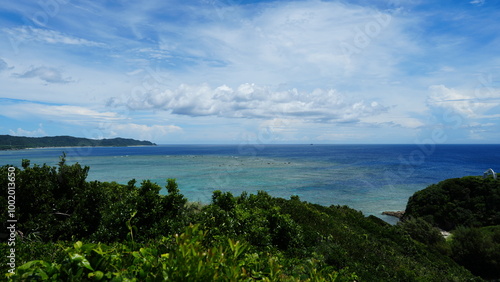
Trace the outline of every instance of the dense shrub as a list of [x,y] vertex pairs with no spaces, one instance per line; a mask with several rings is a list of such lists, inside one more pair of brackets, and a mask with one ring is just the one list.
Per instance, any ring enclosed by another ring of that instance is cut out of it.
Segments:
[[[485,178],[469,176],[461,178],[449,179],[428,187],[421,191],[416,192],[408,201],[406,212],[403,219],[402,228],[411,235],[414,239],[442,250],[453,258],[456,262],[470,270],[475,274],[488,279],[500,279],[500,227],[500,181],[492,178]],[[438,237],[434,234],[432,224],[453,232],[447,245],[435,241]]]
[[423,190],[417,192],[409,198],[404,218],[413,217],[420,217],[432,224],[440,227],[445,230],[451,230],[459,226],[478,227],[494,225],[500,225],[500,180],[489,178],[484,179],[480,177],[468,176],[468,177],[449,179],[430,186]]
[[[389,225],[373,217],[366,217],[360,212],[345,206],[322,206],[301,201],[296,195],[289,200],[273,197],[263,191],[250,195],[244,193],[235,197],[230,192],[214,191],[211,204],[200,207],[187,204],[174,179],[167,179],[166,195],[160,195],[161,187],[147,179],[137,186],[134,179],[126,185],[85,180],[89,169],[78,164],[67,165],[63,157],[58,167],[31,165],[25,160],[22,169],[17,169],[16,191],[18,210],[19,250],[23,252],[20,263],[26,262],[13,278],[21,280],[44,279],[64,281],[78,281],[84,279],[103,280],[160,280],[164,279],[198,281],[217,280],[321,280],[404,281],[459,281],[476,279],[472,274],[447,257],[412,239],[401,227]],[[416,234],[423,234],[421,241],[432,243],[428,226],[418,223]],[[5,190],[0,195],[0,204],[5,208]],[[1,256],[0,263],[5,267],[6,256]],[[0,167],[0,173],[7,173],[7,166]],[[0,185],[6,186],[5,177],[0,179]],[[6,223],[6,212],[0,218]],[[7,248],[6,244],[1,244],[2,251]]]
[[[93,234],[100,219],[100,214],[95,212],[99,207],[102,197],[102,191],[96,182],[86,182],[89,167],[82,167],[78,163],[71,166],[66,165],[63,155],[59,164],[58,168],[45,165],[41,166],[37,165],[30,167],[29,161],[23,161],[23,169],[16,169],[16,214],[18,222],[17,230],[22,231],[26,236],[35,232],[42,240],[49,241],[64,239],[70,239],[74,236],[83,237]],[[6,178],[2,177],[0,183],[3,187],[7,187]],[[6,173],[8,166],[3,166],[0,170],[2,174]],[[1,213],[1,218],[4,223],[8,213]],[[2,189],[1,194],[6,198],[7,189]]]
[[[54,261],[34,260],[19,267],[15,275],[8,275],[10,279],[18,280],[83,281],[87,280],[140,281],[243,281],[261,280],[266,281],[297,281],[297,279],[287,274],[283,265],[289,263],[280,254],[274,255],[251,251],[251,246],[247,243],[229,239],[207,248],[203,243],[206,232],[199,230],[198,226],[189,226],[183,234],[162,238],[146,247],[142,247],[138,249],[125,245],[117,244],[110,246],[102,244],[84,244],[80,241],[76,242],[73,247],[66,248],[63,252],[67,255]],[[345,271],[337,272],[327,267],[323,267],[319,261],[314,259],[304,263],[302,268],[294,267],[294,274],[303,280],[312,281],[353,281],[357,280],[357,275]]]
[[305,240],[304,244],[309,252],[314,252],[324,257],[326,263],[339,269],[348,268],[356,272],[359,277],[366,281],[412,281],[416,280],[427,281],[461,281],[472,278],[468,271],[456,265],[452,260],[433,250],[412,240],[401,228],[384,223],[377,219],[367,218],[360,212],[344,206],[334,206],[326,207],[301,201],[296,197],[291,200],[276,199],[278,206],[302,227]]
[[[129,232],[127,223],[138,228],[135,240],[142,241],[162,235],[172,234],[179,231],[188,224],[190,219],[189,211],[186,207],[187,201],[179,191],[174,179],[167,179],[167,195],[160,195],[161,187],[148,180],[143,181],[138,188],[134,179],[126,185],[96,181],[90,182],[85,181],[90,167],[83,167],[79,164],[67,165],[63,155],[58,167],[42,166],[37,165],[31,166],[28,160],[23,161],[23,169],[16,169],[16,215],[18,220],[17,229],[25,235],[35,234],[43,241],[47,242],[51,241],[90,238],[95,241],[107,242],[125,240]],[[7,178],[3,176],[0,180],[1,187],[7,187]],[[0,173],[7,175],[8,166],[0,167]],[[7,218],[7,213],[1,213],[0,218],[5,224]],[[2,188],[1,197],[6,200],[7,190]],[[1,208],[7,209],[3,199]]]
[[427,245],[436,246],[436,245],[444,243],[445,241],[444,237],[441,235],[440,230],[421,218],[408,218],[404,221],[398,223],[401,228],[406,232],[414,239]]
[[202,222],[207,231],[210,240],[216,240],[220,237],[229,236],[245,240],[258,247],[276,247],[283,251],[293,248],[299,248],[303,242],[302,231],[299,225],[291,219],[289,215],[281,213],[278,207],[274,205],[273,198],[263,191],[259,191],[257,195],[251,195],[243,194],[239,197],[235,197],[229,192],[214,191],[212,199],[212,204],[204,207],[200,213],[197,221]]
[[475,274],[488,279],[500,278],[500,226],[493,226],[495,227],[477,228],[458,227],[453,233],[451,244],[452,256],[457,262],[466,267]]

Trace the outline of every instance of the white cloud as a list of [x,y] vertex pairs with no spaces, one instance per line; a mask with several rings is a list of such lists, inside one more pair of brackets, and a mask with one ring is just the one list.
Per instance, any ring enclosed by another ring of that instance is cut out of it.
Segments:
[[[427,102],[429,106],[448,109],[467,117],[472,118],[477,118],[481,114],[499,105],[496,99],[500,99],[500,91],[487,92],[487,97],[479,91],[465,90],[459,90],[447,87],[443,85],[433,85],[429,87],[430,93]],[[493,96],[497,96],[495,100]]]
[[23,128],[19,128],[15,131],[11,130],[9,130],[9,134],[15,136],[19,136],[36,137],[40,137],[47,136],[46,132],[43,129],[41,124],[40,127],[37,129],[32,131],[21,129]]
[[60,70],[59,70],[55,68],[45,67],[41,66],[43,67],[33,67],[30,69],[21,74],[14,74],[15,77],[22,78],[38,78],[46,82],[51,83],[69,83],[74,81],[69,77],[63,77],[63,75]]
[[[188,25],[178,26],[174,30],[170,24],[159,23],[157,50],[149,48],[140,49],[151,56],[174,56],[171,60],[166,61],[189,65],[188,71],[203,73],[204,80],[193,81],[198,75],[187,74],[180,83],[202,83],[238,85],[249,82],[267,85],[289,84],[293,87],[302,86],[312,89],[319,87],[334,87],[357,76],[365,79],[356,81],[357,85],[379,83],[394,71],[404,54],[415,52],[418,48],[414,38],[409,38],[404,28],[413,24],[412,19],[399,17],[370,8],[333,2],[315,1],[294,1],[258,5],[258,12],[251,13],[247,10],[257,7],[230,6],[231,13],[225,13],[228,7],[216,8],[223,10],[223,17],[217,17],[213,10],[196,9],[192,11],[200,18],[206,17],[210,20]],[[346,57],[344,44],[353,45],[353,54]],[[367,39],[362,45],[359,38]]]
[[[298,140],[307,135],[312,140],[324,133],[324,138],[355,138],[358,133],[367,131],[386,136],[389,131],[401,133],[418,132],[448,109],[476,120],[498,118],[500,93],[493,78],[481,83],[471,73],[496,73],[498,33],[495,11],[470,9],[487,3],[483,0],[468,0],[466,6],[447,11],[437,4],[421,5],[421,1],[410,0],[368,1],[260,1],[244,4],[240,1],[213,1],[177,2],[153,0],[145,2],[119,4],[120,14],[99,2],[69,3],[43,27],[14,26],[1,28],[0,39],[7,43],[0,47],[4,64],[0,61],[0,82],[3,98],[43,102],[50,104],[50,113],[41,111],[41,105],[33,105],[33,112],[21,108],[19,115],[34,116],[65,124],[60,130],[66,130],[68,124],[83,124],[94,129],[99,120],[135,124],[136,132],[154,132],[138,125],[164,125],[149,117],[159,115],[168,123],[182,125],[184,141],[196,140],[208,133],[222,140],[240,129],[252,132],[257,128],[271,128],[283,140]],[[39,5],[12,0],[0,9],[29,18],[41,9]],[[127,109],[135,110],[124,116],[111,111]],[[78,108],[55,108],[54,104],[73,105]],[[124,108],[102,108],[109,98],[109,104]],[[17,77],[6,71],[8,67],[16,69]],[[29,128],[22,124],[14,124],[12,128]],[[0,114],[6,114],[4,105],[0,105]],[[473,87],[480,83],[479,96]],[[436,24],[448,27],[443,29],[435,29]],[[434,116],[427,120],[430,107]],[[127,133],[124,128],[113,132]],[[10,117],[17,114],[8,109]],[[160,133],[167,129],[158,127]]]
[[353,140],[365,140],[369,139],[371,134],[365,133],[327,133],[321,135],[316,138],[315,139],[315,140],[322,141],[330,141],[334,140],[336,141]]
[[178,134],[183,132],[182,128],[178,126],[174,125],[148,125],[132,123],[119,123],[115,124],[109,124],[110,135],[111,137],[116,136],[130,136],[137,139],[144,140],[160,140],[168,135],[173,134]]
[[454,68],[449,66],[445,66],[441,68],[440,71],[445,72],[454,72],[457,70]]
[[3,116],[16,119],[30,119],[34,118],[46,120],[53,122],[56,121],[56,122],[82,125],[91,123],[92,124],[98,123],[104,121],[114,121],[123,120],[124,118],[113,112],[102,112],[79,106],[63,105],[50,105],[27,102],[19,102],[15,103],[6,103],[0,105],[0,111]]
[[290,133],[290,132],[294,133],[297,131],[296,128],[305,125],[303,121],[299,119],[277,118],[272,118],[274,119],[265,120],[259,124],[259,128],[263,131],[271,132],[276,133]]
[[396,119],[395,118],[393,122],[403,127],[410,128],[419,128],[425,125],[421,120],[415,118],[405,117],[400,117]]
[[477,6],[481,6],[485,4],[485,0],[472,0],[474,1],[470,1],[469,3]]
[[[21,102],[16,103],[8,102],[10,103],[0,104],[0,111],[5,117],[21,120],[43,120],[49,122],[53,125],[62,126],[66,125],[73,126],[82,126],[87,129],[82,131],[87,138],[98,138],[126,137],[144,140],[160,140],[162,138],[174,133],[178,134],[183,133],[182,128],[176,125],[154,124],[139,124],[134,122],[130,122],[130,118],[126,117],[114,112],[99,111],[78,106],[60,105],[49,105]],[[41,124],[37,130],[30,131],[19,128],[15,131],[10,129],[10,134],[21,136],[47,136]]]
[[395,127],[393,126],[413,129],[419,128],[425,125],[422,121],[416,118],[410,117],[400,113],[396,113],[388,112],[378,116],[366,117],[361,119],[361,122],[367,125],[384,126]]
[[55,44],[76,45],[90,47],[104,47],[104,44],[91,41],[81,38],[75,37],[62,33],[58,31],[45,29],[36,28],[28,26],[23,26],[21,27],[11,28],[7,28],[1,29],[6,33],[17,42],[28,41],[33,41],[47,43],[51,44]]
[[[311,92],[300,92],[296,89],[281,91],[275,91],[268,87],[259,86],[254,84],[245,83],[234,89],[224,85],[214,88],[207,85],[188,85],[184,84],[173,90],[167,90],[161,93],[150,93],[137,95],[121,103],[133,110],[165,110],[177,115],[198,116],[213,116],[231,118],[257,118],[270,119],[278,117],[294,118],[320,122],[357,122],[359,118],[377,115],[386,111],[387,108],[374,101],[366,102],[362,100],[352,101],[334,90],[317,89]],[[112,103],[120,105],[116,98]]]

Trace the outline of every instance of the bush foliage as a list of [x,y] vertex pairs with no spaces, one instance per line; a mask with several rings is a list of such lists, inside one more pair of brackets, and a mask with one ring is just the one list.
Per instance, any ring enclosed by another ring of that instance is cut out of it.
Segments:
[[431,185],[425,189],[417,192],[409,198],[404,217],[420,217],[432,224],[440,227],[445,230],[452,230],[459,226],[475,227],[479,227],[495,225],[500,225],[500,180],[496,180],[490,177],[486,178],[471,176],[466,177],[450,179]]
[[[487,279],[500,279],[500,181],[490,177],[486,178],[471,176],[461,178],[449,179],[430,186],[423,190],[417,192],[409,199],[403,221],[402,226],[415,239],[428,245],[433,245],[451,257],[458,263],[464,266],[475,274]],[[435,226],[453,232],[447,245],[436,242],[437,236],[431,230],[435,229]]]
[[[439,239],[426,240],[435,231],[418,220],[414,225],[392,226],[373,216],[366,217],[360,212],[344,206],[322,206],[302,201],[296,196],[286,199],[273,197],[262,191],[256,194],[233,196],[230,192],[214,191],[210,205],[190,205],[180,192],[174,179],[168,179],[164,192],[156,183],[146,180],[139,185],[133,179],[126,185],[111,182],[85,181],[89,168],[77,164],[67,165],[63,156],[58,167],[30,165],[29,161],[23,161],[23,168],[16,170],[16,199],[19,233],[16,242],[16,274],[8,278],[15,280],[81,281],[86,280],[141,281],[171,280],[176,281],[233,281],[237,280],[296,281],[457,281],[481,280],[437,250],[431,244],[445,244]],[[6,191],[1,191],[1,206],[5,208]],[[0,247],[5,254],[9,247],[3,242]],[[0,167],[0,173],[6,174],[8,166]],[[7,258],[3,255],[0,263],[5,267]],[[5,177],[0,179],[0,185],[7,186]],[[457,239],[452,248],[461,248]],[[7,222],[6,214],[1,214],[2,221]]]
[[479,275],[487,279],[498,279],[500,276],[500,226],[491,226],[493,227],[477,228],[458,227],[454,232],[451,243],[452,255],[457,262],[471,270],[474,274]]

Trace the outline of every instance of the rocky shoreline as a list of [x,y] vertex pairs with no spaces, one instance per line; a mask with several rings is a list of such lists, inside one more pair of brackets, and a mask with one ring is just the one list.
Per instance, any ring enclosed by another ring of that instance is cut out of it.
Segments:
[[406,211],[385,211],[381,213],[384,215],[386,215],[395,217],[399,219],[401,219],[403,216],[405,212]]

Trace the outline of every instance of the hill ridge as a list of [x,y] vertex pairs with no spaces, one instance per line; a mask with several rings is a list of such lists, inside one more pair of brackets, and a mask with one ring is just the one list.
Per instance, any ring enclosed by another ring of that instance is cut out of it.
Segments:
[[118,137],[109,139],[106,138],[102,139],[93,139],[63,135],[57,136],[35,137],[4,135],[0,135],[0,150],[19,149],[49,147],[91,147],[102,146],[106,147],[131,146],[155,146],[156,144],[149,141],[143,141],[127,138]]

